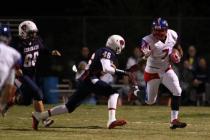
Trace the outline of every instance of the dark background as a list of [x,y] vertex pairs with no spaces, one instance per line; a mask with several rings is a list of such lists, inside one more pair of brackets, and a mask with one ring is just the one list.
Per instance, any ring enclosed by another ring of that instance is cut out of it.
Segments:
[[209,62],[210,42],[210,1],[206,0],[138,0],[83,0],[79,1],[70,1],[66,2],[58,1],[49,1],[45,4],[37,1],[27,1],[21,7],[17,6],[10,8],[4,7],[0,9],[1,15],[0,17],[4,23],[8,19],[20,19],[16,22],[26,19],[31,19],[36,23],[39,29],[39,32],[47,47],[60,50],[63,55],[62,57],[53,61],[56,66],[56,70],[62,76],[71,76],[71,67],[80,52],[81,47],[86,46],[90,48],[91,52],[104,45],[108,36],[112,34],[120,34],[126,39],[126,49],[120,57],[121,67],[124,67],[127,57],[131,55],[132,49],[138,45],[140,39],[144,36],[150,33],[150,26],[154,17],[162,17],[168,20],[170,28],[178,32],[183,49],[186,51],[189,45],[194,44],[201,55],[206,57]]

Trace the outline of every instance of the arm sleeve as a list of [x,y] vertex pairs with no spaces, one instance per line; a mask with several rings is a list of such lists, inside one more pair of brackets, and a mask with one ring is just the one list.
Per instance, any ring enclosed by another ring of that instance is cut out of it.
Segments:
[[115,67],[114,69],[111,65],[111,61],[109,59],[101,58],[101,60],[100,60],[102,65],[103,71],[103,72],[113,74],[115,74]]
[[127,71],[122,70],[120,69],[116,69],[111,66],[111,63],[109,59],[105,59],[103,58],[102,57],[101,62],[103,68],[103,72],[112,74],[123,75],[128,75]]

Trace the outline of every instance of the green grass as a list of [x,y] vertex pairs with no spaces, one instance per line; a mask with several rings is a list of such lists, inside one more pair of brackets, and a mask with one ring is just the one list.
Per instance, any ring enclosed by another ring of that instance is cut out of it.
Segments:
[[43,128],[41,124],[39,131],[33,131],[31,128],[31,112],[33,111],[32,107],[25,107],[15,106],[10,110],[5,118],[0,118],[0,140],[142,140],[140,139],[147,140],[210,140],[210,108],[206,107],[182,107],[180,116],[182,120],[187,122],[188,126],[184,129],[180,129],[172,130],[169,129],[169,119],[170,109],[169,107],[149,106],[145,106],[141,107],[137,106],[127,106],[119,107],[117,114],[118,118],[124,118],[129,122],[125,127],[109,130],[106,128],[107,116],[107,106],[83,106],[79,107],[76,111],[71,114],[67,114],[54,117],[55,123],[51,128]]

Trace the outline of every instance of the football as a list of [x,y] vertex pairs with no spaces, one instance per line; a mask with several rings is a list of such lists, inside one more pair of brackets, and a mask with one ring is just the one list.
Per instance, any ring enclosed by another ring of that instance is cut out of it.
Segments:
[[179,63],[181,59],[181,55],[179,51],[177,49],[173,49],[171,55],[170,53],[170,58],[173,63]]

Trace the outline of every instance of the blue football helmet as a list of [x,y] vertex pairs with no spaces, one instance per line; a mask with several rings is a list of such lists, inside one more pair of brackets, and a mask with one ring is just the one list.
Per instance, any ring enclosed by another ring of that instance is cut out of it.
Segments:
[[158,19],[153,20],[152,25],[152,33],[154,36],[155,37],[159,40],[165,40],[167,35],[168,26],[168,22],[164,19],[160,18],[156,18]]
[[161,30],[165,29],[168,29],[168,22],[164,19],[160,18],[156,18],[158,19],[153,20],[152,25],[153,30],[154,29],[160,30],[163,29]]

